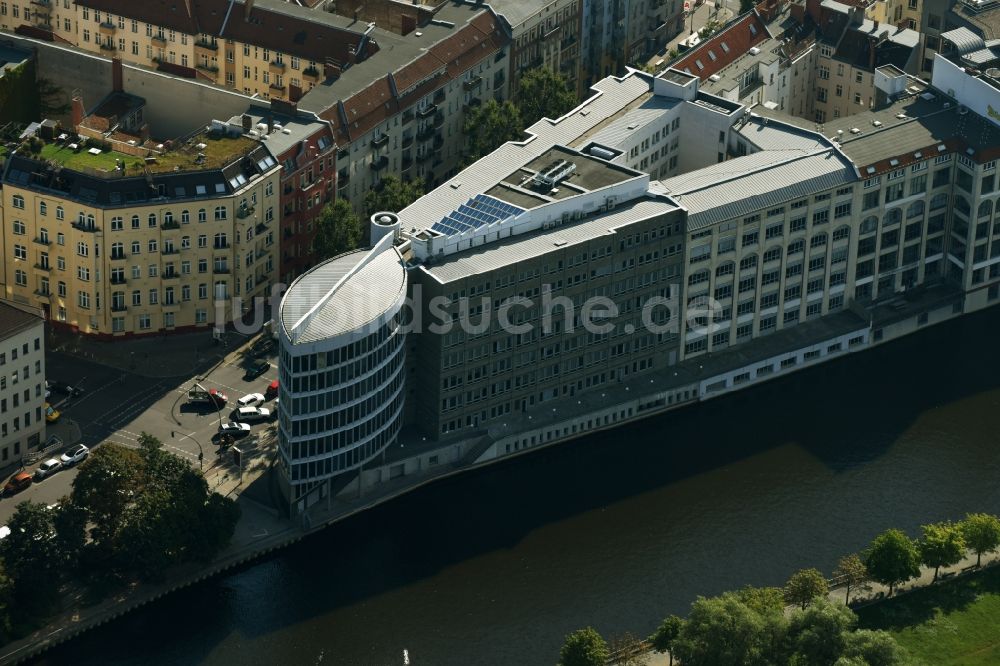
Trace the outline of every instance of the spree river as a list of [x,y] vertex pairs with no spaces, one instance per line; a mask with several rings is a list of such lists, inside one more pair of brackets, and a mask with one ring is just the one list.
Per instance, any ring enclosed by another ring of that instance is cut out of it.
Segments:
[[254,664],[400,665],[405,648],[413,665],[554,664],[565,633],[589,624],[608,636],[627,631],[647,636],[667,613],[684,613],[695,597],[747,585],[779,585],[796,569],[813,565],[829,573],[839,556],[860,549],[880,530],[895,525],[915,535],[919,525],[976,511],[1000,512],[1000,345],[1000,311],[966,317],[879,348],[676,413],[593,436],[437,484],[328,529],[262,561],[174,595],[57,648],[42,659],[43,664],[207,664],[215,666]]

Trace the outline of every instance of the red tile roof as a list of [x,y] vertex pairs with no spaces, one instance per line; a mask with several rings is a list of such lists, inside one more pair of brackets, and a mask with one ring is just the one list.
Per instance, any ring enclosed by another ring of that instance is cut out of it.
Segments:
[[[751,11],[726,28],[699,44],[672,65],[673,68],[688,72],[698,77],[703,81],[724,68],[746,53],[751,48],[768,39],[769,35],[765,25],[756,11]],[[698,66],[699,61],[702,66]]]

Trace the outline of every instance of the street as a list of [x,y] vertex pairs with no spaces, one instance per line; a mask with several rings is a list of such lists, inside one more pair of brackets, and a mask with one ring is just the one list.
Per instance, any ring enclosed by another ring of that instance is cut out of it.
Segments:
[[[52,400],[62,414],[59,423],[49,427],[49,431],[61,434],[73,429],[65,426],[76,423],[81,434],[80,441],[91,449],[105,441],[136,448],[140,433],[146,432],[160,439],[166,449],[197,467],[203,453],[203,469],[207,470],[217,461],[217,448],[211,437],[216,434],[220,420],[227,422],[238,398],[253,392],[264,393],[269,383],[277,377],[274,354],[263,358],[271,362],[270,371],[252,381],[245,381],[242,354],[236,349],[201,380],[196,377],[150,378],[58,352],[50,352],[46,357],[48,379],[62,381],[84,390],[80,397],[64,399],[53,393]],[[76,469],[69,468],[33,485],[23,492],[0,501],[0,525],[6,524],[18,503],[29,500],[49,504],[70,493]],[[220,410],[195,408],[187,403],[187,393],[196,381],[207,389],[217,389],[228,395],[228,405]],[[253,424],[253,434],[245,442],[272,425],[271,423]],[[45,455],[25,469],[30,473],[46,459],[57,455]]]

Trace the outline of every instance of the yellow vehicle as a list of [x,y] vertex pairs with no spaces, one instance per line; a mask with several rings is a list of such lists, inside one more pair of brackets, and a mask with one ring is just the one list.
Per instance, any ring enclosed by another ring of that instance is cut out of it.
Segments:
[[61,415],[59,411],[53,408],[48,402],[44,403],[45,414],[45,418],[48,423],[54,423],[58,421]]

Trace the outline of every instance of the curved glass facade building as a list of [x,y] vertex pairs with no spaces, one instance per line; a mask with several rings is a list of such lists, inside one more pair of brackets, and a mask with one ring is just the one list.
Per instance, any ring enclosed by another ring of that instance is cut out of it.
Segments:
[[280,364],[279,457],[283,490],[290,504],[297,510],[329,495],[332,478],[357,469],[383,452],[395,439],[401,428],[404,390],[405,335],[400,326],[400,315],[406,296],[406,273],[400,253],[392,246],[392,236],[386,236],[371,250],[346,253],[316,266],[293,283],[282,300],[279,317]]

